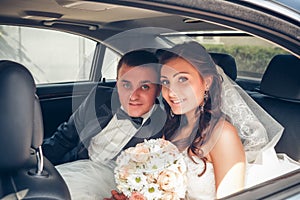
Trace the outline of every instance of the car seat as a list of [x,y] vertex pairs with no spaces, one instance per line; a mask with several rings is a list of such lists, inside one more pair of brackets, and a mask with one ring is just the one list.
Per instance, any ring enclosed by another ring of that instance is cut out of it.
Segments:
[[208,54],[210,54],[215,63],[216,64],[221,67],[226,75],[230,77],[233,81],[235,81],[237,77],[237,71],[236,62],[234,57],[228,54],[222,53],[215,53],[211,52]]
[[28,70],[21,64],[10,61],[4,60],[0,62],[0,119],[0,145],[1,149],[0,154],[0,199],[60,199],[62,200],[71,199],[69,191],[63,179],[52,164],[48,160],[44,158],[41,150],[41,146],[43,138],[43,125],[40,105],[38,98],[35,93],[36,87],[32,76]]
[[300,161],[300,86],[300,59],[292,55],[276,55],[271,60],[264,74],[260,85],[260,89],[256,92],[250,93],[254,100],[259,104],[281,124],[284,128],[284,133],[275,147],[276,152],[281,153],[285,153],[296,161]]

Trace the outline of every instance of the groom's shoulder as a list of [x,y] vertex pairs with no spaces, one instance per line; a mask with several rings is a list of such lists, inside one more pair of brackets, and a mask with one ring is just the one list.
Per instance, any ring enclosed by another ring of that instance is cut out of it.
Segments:
[[167,115],[165,110],[161,104],[157,104],[157,106],[155,110],[154,111],[151,116],[154,117],[158,117],[159,119],[164,118],[166,118]]

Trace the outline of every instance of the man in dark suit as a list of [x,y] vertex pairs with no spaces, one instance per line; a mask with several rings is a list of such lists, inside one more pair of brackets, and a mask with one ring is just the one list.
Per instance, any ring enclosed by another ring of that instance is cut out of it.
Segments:
[[101,94],[97,94],[97,88],[93,89],[85,100],[71,116],[68,121],[61,124],[57,129],[53,136],[44,140],[43,146],[44,155],[55,165],[76,160],[89,158],[95,161],[105,162],[114,159],[122,150],[135,145],[145,139],[158,138],[162,136],[160,132],[166,119],[166,115],[160,106],[157,99],[160,93],[159,77],[160,71],[158,60],[153,53],[143,50],[137,50],[125,54],[119,61],[117,69],[117,94],[113,93],[112,97],[110,102],[104,104],[101,100]]

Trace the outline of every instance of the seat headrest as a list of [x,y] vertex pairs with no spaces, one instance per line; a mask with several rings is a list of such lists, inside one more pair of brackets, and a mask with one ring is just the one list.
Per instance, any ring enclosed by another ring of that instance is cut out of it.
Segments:
[[260,91],[265,94],[289,100],[293,100],[300,101],[300,59],[292,55],[277,55],[272,58],[263,76],[260,86]]
[[0,111],[0,125],[1,129],[0,134],[0,145],[2,149],[0,152],[0,170],[11,169],[21,166],[30,156],[30,148],[32,141],[33,127],[35,92],[36,90],[33,78],[29,71],[22,65],[11,61],[4,60],[0,62]]
[[231,55],[223,53],[210,53],[211,56],[215,63],[216,64],[222,68],[225,74],[231,78],[231,79],[235,81],[237,77],[237,69],[235,59]]

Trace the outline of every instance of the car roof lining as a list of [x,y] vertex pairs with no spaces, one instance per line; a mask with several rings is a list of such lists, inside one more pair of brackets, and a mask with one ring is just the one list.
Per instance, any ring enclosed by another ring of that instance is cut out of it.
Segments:
[[[0,6],[0,15],[1,21],[6,21],[6,17],[11,19],[6,22],[12,20],[11,16],[20,22],[24,21],[29,24],[38,25],[41,23],[47,28],[47,27],[55,29],[61,27],[65,24],[67,26],[73,23],[73,26],[78,26],[78,29],[85,24],[98,27],[99,31],[99,37],[102,39],[106,37],[101,37],[101,31],[105,30],[114,32],[119,32],[130,29],[142,27],[162,27],[177,31],[196,30],[229,30],[227,28],[202,21],[198,21],[197,23],[185,23],[185,21],[188,17],[176,15],[138,8],[135,8],[127,6],[113,6],[103,10],[99,11],[84,10],[79,7],[80,3],[82,3],[82,5],[89,4],[89,7],[108,7],[106,3],[78,1],[65,1],[56,0],[58,1],[42,0],[32,0],[28,1],[18,0],[7,0],[0,3],[4,6]],[[75,5],[78,7],[75,8],[67,5]],[[35,12],[32,12],[34,6]]]
[[[109,37],[122,31],[140,27],[163,27],[168,29],[177,31],[210,30],[241,30],[252,35],[257,35],[270,41],[274,41],[291,52],[299,55],[300,51],[299,47],[300,43],[298,34],[299,23],[291,19],[284,23],[279,15],[269,10],[263,10],[264,8],[257,10],[253,10],[235,1],[230,1],[210,0],[179,2],[175,0],[166,0],[168,6],[161,1],[130,1],[132,0],[114,1],[102,0],[95,3],[100,5],[110,3],[119,4],[116,6],[99,12],[65,7],[61,4],[70,2],[84,2],[75,0],[9,0],[2,0],[0,10],[0,21],[3,23],[24,24],[41,27],[44,20],[38,19],[36,20],[28,18],[24,19],[24,12],[32,10],[61,15],[57,20],[61,23],[43,27],[57,30],[61,30],[74,33],[85,36],[98,41],[102,41]],[[202,18],[196,23],[185,23],[186,15],[189,18]],[[119,16],[112,20],[108,20],[109,12],[118,14]],[[82,24],[88,24],[99,28],[96,30],[89,30],[89,26],[82,26]],[[128,14],[121,15],[116,10],[121,11]],[[146,9],[151,9],[151,11],[146,11],[145,15],[141,14]],[[93,3],[97,1],[95,1],[88,1]],[[137,8],[129,8],[133,6]],[[79,22],[79,26],[75,25]],[[69,24],[62,24],[66,22]],[[161,12],[155,11],[160,10]]]

